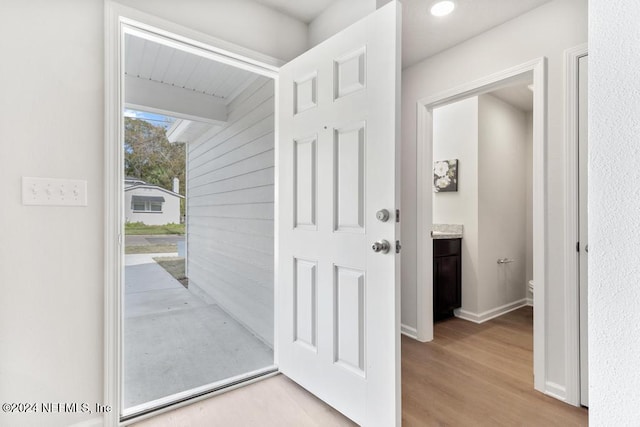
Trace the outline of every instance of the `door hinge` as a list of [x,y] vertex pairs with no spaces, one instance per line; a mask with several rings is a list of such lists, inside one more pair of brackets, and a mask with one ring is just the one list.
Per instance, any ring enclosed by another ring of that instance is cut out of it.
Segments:
[[400,221],[400,210],[398,209],[396,209],[396,223],[399,223]]
[[396,248],[395,250],[396,254],[399,254],[401,250],[401,245],[399,240],[396,240]]
[[576,244],[576,251],[579,252],[580,252],[580,244],[579,240]]

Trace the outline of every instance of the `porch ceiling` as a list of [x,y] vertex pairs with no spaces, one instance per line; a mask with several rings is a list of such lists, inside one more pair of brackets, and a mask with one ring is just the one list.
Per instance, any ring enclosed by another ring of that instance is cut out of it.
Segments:
[[125,75],[132,77],[155,82],[218,98],[227,104],[248,85],[247,81],[253,81],[256,75],[250,72],[157,43],[127,34],[125,40]]
[[193,142],[200,136],[222,126],[227,120],[230,105],[234,99],[253,83],[266,77],[152,41],[127,34],[125,40],[125,102],[126,108],[171,116],[178,119],[168,131],[167,136],[171,142]]

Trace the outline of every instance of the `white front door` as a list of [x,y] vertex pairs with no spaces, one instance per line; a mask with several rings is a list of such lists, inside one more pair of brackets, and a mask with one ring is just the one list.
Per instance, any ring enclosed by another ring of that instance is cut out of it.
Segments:
[[[279,79],[279,115],[277,192],[278,202],[277,323],[277,358],[280,371],[359,424],[369,426],[391,426],[400,424],[399,256],[395,252],[400,230],[395,211],[399,206],[399,78],[400,4],[392,2],[282,67]],[[374,252],[372,244],[383,240],[389,243],[389,251]],[[377,219],[376,213],[383,209],[389,212],[389,220]]]

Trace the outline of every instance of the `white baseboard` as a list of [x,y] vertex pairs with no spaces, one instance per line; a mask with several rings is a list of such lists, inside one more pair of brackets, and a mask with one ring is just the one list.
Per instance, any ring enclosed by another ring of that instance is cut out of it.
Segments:
[[533,306],[533,298],[526,298],[526,305],[529,306]]
[[401,333],[413,339],[418,339],[417,336],[417,329],[406,325],[405,324],[401,324]]
[[545,384],[545,394],[555,398],[564,402],[566,401],[567,394],[565,387],[553,382],[547,381]]
[[96,417],[77,423],[73,424],[69,427],[103,427],[104,425],[104,421],[103,417]]
[[527,305],[526,299],[522,299],[481,313],[475,313],[459,309],[454,310],[454,315],[464,320],[467,320],[479,324],[503,315]]

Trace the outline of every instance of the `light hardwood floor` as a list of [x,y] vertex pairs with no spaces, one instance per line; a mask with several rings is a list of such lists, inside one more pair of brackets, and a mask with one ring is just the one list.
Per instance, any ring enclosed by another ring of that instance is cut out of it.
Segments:
[[[526,307],[480,325],[458,319],[450,319],[436,324],[434,342],[421,343],[402,336],[402,376],[403,426],[587,426],[587,410],[567,405],[533,390],[532,355],[532,307]],[[156,417],[136,424],[137,427],[220,426],[353,426],[350,421],[282,375],[268,379]]]
[[532,307],[525,307],[479,325],[456,318],[436,323],[434,331],[434,340],[429,343],[421,343],[403,336],[402,341],[402,378],[403,426],[587,426],[588,413],[586,409],[573,407],[533,390],[533,316]]
[[135,424],[136,427],[272,427],[294,427],[355,426],[355,424],[283,375],[269,378],[155,417]]

